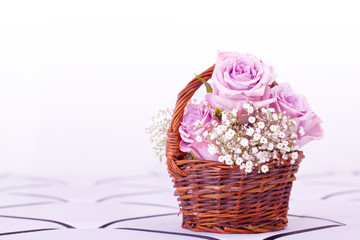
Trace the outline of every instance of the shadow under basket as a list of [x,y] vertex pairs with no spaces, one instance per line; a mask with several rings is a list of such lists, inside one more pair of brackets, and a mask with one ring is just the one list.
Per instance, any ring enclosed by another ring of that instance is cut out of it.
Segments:
[[[166,150],[168,170],[174,182],[175,194],[178,198],[180,209],[183,219],[182,227],[195,231],[222,233],[255,233],[268,232],[280,230],[287,226],[287,215],[289,199],[293,181],[297,178],[293,175],[298,171],[299,165],[304,156],[300,150],[299,155],[294,164],[290,164],[288,159],[281,164],[270,161],[268,173],[258,173],[255,169],[250,173],[246,173],[237,166],[229,166],[216,161],[185,159],[185,153],[180,151],[180,139],[179,129],[185,107],[195,92],[203,84],[195,77],[179,94],[168,133]],[[206,80],[212,76],[213,66],[198,76]]]

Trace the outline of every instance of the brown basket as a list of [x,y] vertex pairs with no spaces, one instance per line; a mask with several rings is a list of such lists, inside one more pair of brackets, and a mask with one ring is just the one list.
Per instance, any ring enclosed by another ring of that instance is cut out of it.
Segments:
[[[260,174],[255,171],[247,174],[237,166],[230,166],[214,161],[191,159],[185,159],[186,153],[180,151],[180,137],[179,130],[185,107],[195,92],[203,83],[195,78],[179,93],[168,134],[166,152],[168,170],[173,179],[175,189],[175,194],[178,198],[180,208],[183,218],[182,227],[195,231],[202,231],[220,233],[253,233],[268,232],[283,229],[288,223],[287,217],[288,205],[292,182],[296,179],[294,175],[298,169],[300,161],[304,158],[303,152],[299,152],[299,156],[294,165],[286,161],[282,164],[269,163],[269,172]],[[210,79],[214,68],[214,65],[198,76],[206,80]]]

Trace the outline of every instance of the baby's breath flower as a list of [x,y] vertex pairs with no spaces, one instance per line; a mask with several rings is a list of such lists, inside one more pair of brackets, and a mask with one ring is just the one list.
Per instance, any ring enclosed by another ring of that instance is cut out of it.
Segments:
[[279,149],[282,149],[283,148],[283,144],[281,143],[279,143],[275,146]]
[[283,138],[287,135],[283,132],[280,132],[279,135],[280,138]]
[[251,136],[253,135],[251,134],[253,134],[255,130],[251,127],[246,130],[246,135]]
[[299,128],[299,132],[300,136],[301,136],[305,135],[305,131],[303,127],[301,125]]
[[258,140],[262,137],[261,136],[259,133],[255,133],[253,136],[253,139],[257,141]]
[[294,133],[292,133],[290,137],[292,139],[296,139],[297,137],[298,136]]
[[298,152],[293,152],[291,155],[292,160],[293,159],[297,159],[298,157]]
[[257,125],[260,129],[263,129],[265,127],[265,123],[263,122],[258,122]]
[[240,141],[241,146],[246,147],[247,147],[249,143],[248,139],[244,138]]
[[275,121],[277,121],[278,120],[278,116],[275,112],[272,116]]
[[208,151],[211,155],[215,155],[217,153],[217,149],[215,145],[211,144],[210,143],[208,147]]
[[261,168],[261,170],[264,174],[265,173],[269,171],[269,169],[267,165],[263,165]]
[[204,137],[207,137],[208,135],[208,131],[204,131],[203,134]]
[[228,140],[230,140],[234,137],[235,133],[236,132],[232,129],[229,129],[225,134],[225,138]]
[[246,167],[252,168],[253,164],[253,162],[251,161],[247,161],[246,163]]
[[255,123],[256,120],[255,117],[252,116],[248,118],[248,121],[251,123]]
[[270,130],[274,132],[278,130],[276,129],[279,128],[275,125],[271,125],[270,128]]
[[202,142],[202,140],[203,140],[201,136],[196,136],[196,141],[198,142]]
[[200,120],[197,120],[192,124],[196,127],[200,127],[201,123]]
[[252,149],[252,154],[255,154],[259,152],[257,151],[259,151],[257,147],[252,147],[251,151]]
[[268,149],[270,151],[272,151],[274,148],[274,144],[273,143],[269,143],[268,146],[267,150]]
[[240,157],[237,158],[235,163],[237,164],[235,165],[241,165],[241,162],[242,164],[244,160]]
[[265,144],[269,141],[265,138],[267,137],[261,137],[260,142],[260,143]]

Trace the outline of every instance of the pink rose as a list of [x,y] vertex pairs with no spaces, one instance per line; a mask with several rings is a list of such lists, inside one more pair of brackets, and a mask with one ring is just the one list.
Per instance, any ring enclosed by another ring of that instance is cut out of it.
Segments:
[[317,140],[323,138],[323,131],[320,125],[322,122],[320,118],[311,110],[306,98],[305,97],[294,92],[291,88],[289,84],[285,83],[276,86],[271,89],[271,95],[276,98],[276,102],[270,105],[270,106],[275,108],[276,111],[286,111],[286,114],[296,121],[298,129],[301,125],[305,131],[305,135],[301,136],[301,140],[296,143],[301,147],[313,140]]
[[180,150],[184,152],[191,152],[197,157],[204,160],[217,160],[219,155],[213,155],[208,152],[208,141],[204,140],[204,132],[208,129],[213,129],[212,120],[218,121],[216,116],[214,116],[211,110],[202,102],[199,104],[188,104],[181,123],[179,130],[181,138],[180,146]]
[[243,54],[228,52],[219,52],[212,77],[213,93],[207,93],[206,98],[212,107],[229,110],[236,109],[241,110],[244,103],[248,102],[252,103],[255,107],[262,107],[271,103],[275,100],[270,98],[270,86],[274,81],[276,77],[271,66],[266,65],[259,60],[254,56],[250,54]]

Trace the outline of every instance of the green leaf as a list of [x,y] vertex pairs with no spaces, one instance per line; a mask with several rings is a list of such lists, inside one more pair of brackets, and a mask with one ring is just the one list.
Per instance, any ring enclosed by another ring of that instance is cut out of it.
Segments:
[[219,117],[221,120],[222,116],[222,112],[219,108],[215,108],[215,115]]
[[206,80],[195,74],[198,80],[199,80],[205,85],[206,89],[206,90],[208,93],[212,93],[213,91],[212,87],[211,86]]

